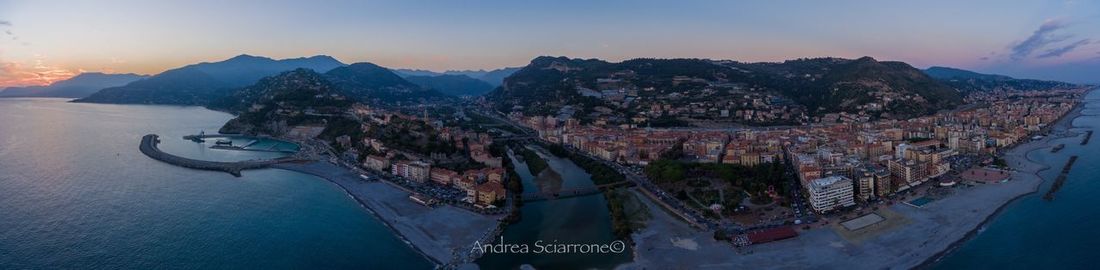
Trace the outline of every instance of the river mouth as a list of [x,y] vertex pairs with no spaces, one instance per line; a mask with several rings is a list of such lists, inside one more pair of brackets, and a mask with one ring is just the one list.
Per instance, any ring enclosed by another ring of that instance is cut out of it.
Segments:
[[[528,246],[532,252],[522,253],[486,254],[476,262],[483,269],[612,269],[621,264],[631,262],[633,258],[632,248],[628,245],[620,252],[598,253],[570,252],[566,253],[533,253],[537,245],[554,244],[611,244],[617,240],[611,228],[611,219],[606,200],[602,193],[583,196],[528,202],[521,207],[521,220],[506,227],[501,236],[505,243]],[[534,147],[538,154],[546,160],[549,166],[536,176],[531,174],[526,164],[518,161],[515,156],[509,155],[523,183],[525,193],[534,193],[581,187],[593,186],[591,175],[568,159],[554,156],[543,149]]]

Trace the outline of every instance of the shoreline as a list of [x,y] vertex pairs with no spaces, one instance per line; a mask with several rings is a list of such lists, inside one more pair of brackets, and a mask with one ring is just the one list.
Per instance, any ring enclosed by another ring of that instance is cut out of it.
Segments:
[[[437,267],[443,263],[432,257],[415,245],[414,245],[398,230],[375,211],[368,206],[362,199],[355,195],[346,187],[334,180],[335,176],[312,170],[302,166],[273,166],[272,168],[302,173],[324,179],[342,190],[345,194],[353,199],[363,208],[386,227],[400,240],[404,242],[412,249]],[[324,162],[322,161],[313,161],[316,162]]]
[[[1050,148],[1054,140],[1081,135],[1071,132],[1073,120],[1081,116],[1086,104],[1084,98],[1091,90],[1083,95],[1080,103],[1051,125],[1050,135],[1039,140],[1022,143],[1006,150],[1003,155],[1013,169],[1012,180],[1004,183],[983,184],[967,188],[954,189],[951,195],[932,202],[922,208],[908,207],[901,203],[880,206],[884,210],[899,213],[907,224],[873,233],[865,240],[853,240],[845,238],[832,225],[801,231],[798,238],[740,248],[714,240],[704,231],[689,231],[686,224],[670,224],[656,213],[645,229],[632,235],[635,241],[635,262],[620,265],[618,269],[644,269],[676,267],[678,262],[691,262],[692,268],[831,268],[874,269],[889,268],[922,269],[929,268],[976,236],[1012,204],[1029,195],[1035,194],[1046,180],[1038,174],[1051,167],[1031,159],[1028,154],[1036,150]],[[863,260],[861,265],[850,265],[853,259]],[[664,257],[676,257],[675,262]]]
[[[1027,173],[1041,180],[1034,185],[1032,191],[1019,195],[1002,204],[997,209],[963,237],[952,243],[945,249],[928,258],[912,269],[929,269],[944,258],[956,251],[962,246],[974,238],[1008,207],[1023,198],[1032,195],[1037,194],[1042,184],[1053,179],[1043,178],[1040,173],[1053,167],[1032,159],[1029,154],[1035,151],[1052,147],[1051,142],[1055,140],[1074,137],[1079,134],[1066,134],[1062,136],[1047,136],[1040,140],[1019,145],[1005,152],[1006,161],[1010,164],[1015,160],[1021,163],[1026,162],[1030,165],[1040,165],[1035,170]],[[1051,133],[1059,130],[1067,132],[1075,127],[1072,122],[1083,115],[1086,103],[1084,99],[1092,90],[1083,93],[1081,102],[1054,124],[1051,128]]]
[[315,161],[307,163],[289,163],[272,166],[272,168],[302,173],[321,178],[333,184],[343,191],[376,219],[390,230],[397,238],[438,268],[459,267],[468,262],[457,252],[479,240],[483,232],[495,229],[499,223],[495,217],[477,214],[449,205],[430,207],[415,203],[408,199],[409,193],[381,181],[364,181],[357,175],[346,169],[324,161]]

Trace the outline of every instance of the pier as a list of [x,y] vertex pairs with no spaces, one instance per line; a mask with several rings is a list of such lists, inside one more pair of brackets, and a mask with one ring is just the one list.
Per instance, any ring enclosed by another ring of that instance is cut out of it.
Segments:
[[1071,156],[1070,158],[1064,166],[1058,177],[1055,180],[1050,189],[1044,196],[1043,199],[1049,201],[1053,201],[1054,195],[1064,184],[1072,167],[1078,159],[1078,156]]
[[199,133],[201,134],[193,135],[189,135],[183,136],[183,139],[190,140],[202,139],[211,138],[227,138],[242,137],[242,135],[232,134],[209,134]]
[[142,153],[156,160],[167,163],[183,167],[194,169],[226,172],[239,178],[242,170],[267,168],[272,165],[280,163],[297,161],[299,160],[289,157],[267,160],[252,160],[233,162],[209,161],[193,159],[178,156],[163,152],[157,146],[160,141],[158,135],[153,134],[149,134],[142,137],[139,148]]

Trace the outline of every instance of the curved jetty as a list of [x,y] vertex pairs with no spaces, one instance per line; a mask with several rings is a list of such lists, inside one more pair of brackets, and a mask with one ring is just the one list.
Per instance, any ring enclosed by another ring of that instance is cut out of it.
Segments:
[[237,177],[241,177],[241,170],[266,168],[272,165],[280,163],[298,161],[296,159],[289,157],[267,160],[252,160],[232,162],[209,161],[186,158],[166,153],[160,150],[157,145],[160,141],[158,135],[152,134],[144,135],[139,148],[142,153],[154,159],[167,163],[188,168],[204,170],[221,171],[229,173]]

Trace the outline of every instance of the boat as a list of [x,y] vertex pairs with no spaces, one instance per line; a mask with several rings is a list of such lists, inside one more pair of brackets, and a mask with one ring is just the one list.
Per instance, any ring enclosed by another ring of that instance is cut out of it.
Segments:
[[221,146],[227,145],[230,146],[232,145],[232,141],[231,140],[223,139],[218,139],[215,143],[216,145]]
[[194,135],[190,137],[190,140],[197,143],[201,143],[205,142],[204,137],[205,136],[204,131],[199,131],[201,132],[197,135]]

